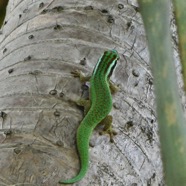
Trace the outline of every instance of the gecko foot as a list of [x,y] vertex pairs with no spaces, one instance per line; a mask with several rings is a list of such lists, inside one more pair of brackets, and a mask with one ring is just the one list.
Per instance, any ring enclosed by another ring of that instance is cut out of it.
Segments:
[[72,77],[79,78],[82,83],[86,82],[90,80],[90,76],[86,76],[79,70],[74,70],[70,72],[72,73],[71,74],[74,76]]
[[109,115],[107,116],[102,120],[100,124],[103,125],[104,125],[103,131],[99,132],[100,135],[109,134],[110,138],[110,142],[113,143],[114,141],[113,137],[118,134],[117,133],[114,129],[113,131],[112,124],[112,117],[113,116]]
[[113,137],[118,134],[116,133],[118,132],[114,131],[112,128],[105,131],[102,131],[99,133],[100,135],[109,134],[110,138],[110,142],[113,143],[114,141]]
[[72,73],[73,77],[78,77],[79,79],[81,75],[81,71],[77,70],[73,70],[72,72],[71,70],[71,75]]

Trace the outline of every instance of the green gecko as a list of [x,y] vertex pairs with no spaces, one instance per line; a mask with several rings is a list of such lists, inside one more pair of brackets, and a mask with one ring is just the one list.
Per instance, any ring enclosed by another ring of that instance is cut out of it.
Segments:
[[[81,167],[78,175],[71,179],[65,180],[60,180],[59,183],[62,184],[68,184],[76,182],[82,179],[85,175],[88,169],[89,165],[89,140],[91,136],[92,132],[97,125],[104,122],[111,123],[112,116],[107,116],[111,110],[112,106],[112,99],[111,92],[116,90],[113,84],[109,83],[109,79],[113,71],[116,66],[119,55],[116,50],[109,50],[105,51],[98,61],[93,71],[92,75],[90,79],[90,95],[89,97],[90,101],[89,105],[90,108],[84,118],[81,122],[79,127],[78,127],[76,139],[77,147],[80,160]],[[107,130],[110,135],[112,140],[113,131],[111,131],[111,125],[103,129]],[[80,74],[82,73],[75,71],[74,76],[78,77],[79,75],[80,79],[86,78]],[[81,106],[85,104],[81,101]],[[86,102],[89,100],[83,100]]]

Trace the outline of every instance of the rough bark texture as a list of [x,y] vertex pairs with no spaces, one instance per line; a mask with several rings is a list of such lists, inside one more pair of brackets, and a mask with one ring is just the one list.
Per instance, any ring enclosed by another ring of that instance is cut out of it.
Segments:
[[[35,0],[10,0],[5,21],[0,38],[0,104],[1,112],[0,135],[0,185],[8,185],[15,184],[26,185],[53,186],[58,185],[59,179],[73,177],[79,171],[79,161],[75,146],[75,136],[77,128],[83,116],[81,110],[69,100],[78,100],[82,94],[81,85],[78,80],[72,77],[70,73],[73,69],[78,69],[88,74],[92,71],[99,57],[105,50],[114,48],[120,53],[120,60],[112,78],[115,83],[120,85],[120,92],[113,97],[114,106],[112,111],[114,127],[118,133],[113,144],[109,143],[109,136],[99,136],[96,130],[92,137],[90,151],[90,168],[85,178],[80,182],[73,185],[87,185],[92,186],[103,185],[132,186],[155,185],[163,185],[162,164],[161,160],[153,90],[153,80],[150,69],[144,30],[137,3],[133,1],[98,0],[94,1],[80,0],[75,1],[67,0],[47,0],[43,1]],[[86,64],[82,65],[82,59]]]

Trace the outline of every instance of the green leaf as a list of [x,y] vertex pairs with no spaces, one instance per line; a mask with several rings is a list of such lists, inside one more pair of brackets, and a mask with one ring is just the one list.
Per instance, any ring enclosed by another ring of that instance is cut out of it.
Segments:
[[170,0],[139,0],[140,9],[144,23],[147,37],[152,67],[152,71],[154,78],[155,89],[157,108],[157,112],[162,155],[165,175],[165,179],[168,186],[180,186],[186,184],[186,122],[184,118],[182,108],[181,101],[179,95],[174,62],[173,59],[173,51],[171,46],[170,25]]
[[8,1],[9,0],[0,0],[0,28],[2,26],[5,16],[6,12],[6,8]]
[[185,0],[173,0],[174,5],[175,9],[175,14],[177,26],[179,41],[179,46],[180,56],[182,64],[183,73],[184,85],[185,85],[184,88],[186,92],[186,4]]

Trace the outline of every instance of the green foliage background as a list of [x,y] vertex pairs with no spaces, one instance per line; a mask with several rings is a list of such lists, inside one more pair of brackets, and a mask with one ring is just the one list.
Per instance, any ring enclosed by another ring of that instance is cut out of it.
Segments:
[[[171,5],[169,0],[139,0],[140,9],[142,17],[144,22],[148,43],[152,67],[152,72],[154,77],[157,108],[158,121],[162,155],[165,175],[165,180],[167,185],[169,186],[186,185],[186,123],[183,113],[181,102],[179,95],[176,75],[174,62],[173,57],[173,52],[171,43],[170,28],[170,10]],[[182,11],[185,11],[186,2],[179,0],[181,1],[175,1],[177,19],[178,25],[181,53],[182,64],[185,64],[185,55],[183,55],[185,52],[185,41],[186,34],[182,35],[185,31],[185,25],[184,23],[186,19],[185,13],[182,14]],[[182,10],[179,9],[181,4]],[[182,18],[184,20],[182,23]]]
[[0,28],[2,26],[6,12],[6,8],[8,1],[9,0],[0,0]]

